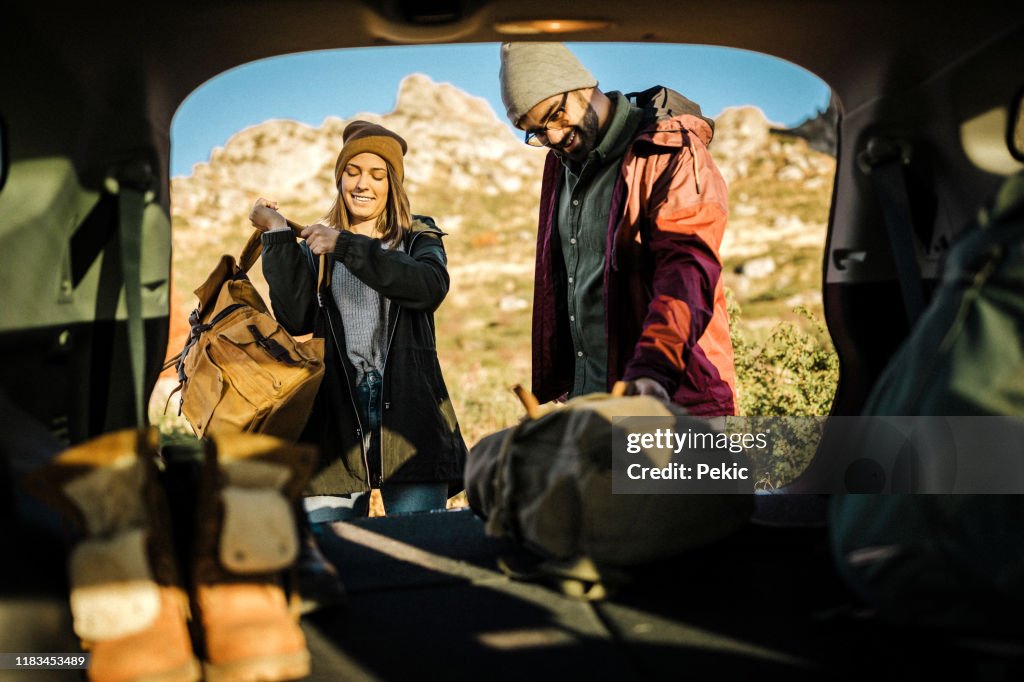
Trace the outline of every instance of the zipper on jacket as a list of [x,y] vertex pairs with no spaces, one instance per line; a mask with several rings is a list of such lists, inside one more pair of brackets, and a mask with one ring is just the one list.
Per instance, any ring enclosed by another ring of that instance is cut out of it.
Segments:
[[380,484],[382,487],[383,481],[384,465],[383,456],[384,452],[383,443],[384,410],[383,411],[384,381],[390,349],[394,334],[397,329],[398,319],[401,310],[401,306],[397,306],[394,315],[395,322],[390,332],[388,340],[385,349],[385,353],[381,371],[381,390],[378,399],[378,411],[380,415],[380,427],[379,441],[381,444],[379,456],[380,458]]
[[326,318],[327,324],[331,334],[340,364],[339,369],[345,377],[347,391],[356,419],[358,427],[359,446],[361,451],[368,488],[372,490],[367,454],[365,445],[364,428],[359,415],[359,410],[353,397],[351,383],[346,368],[345,359],[341,355],[338,339],[329,310],[325,306],[323,301],[322,292],[318,290],[317,295],[318,304]]
[[[380,467],[381,487],[383,478],[384,468],[383,453],[384,455],[383,440],[384,412],[383,408],[384,386],[384,379],[386,372],[388,359],[394,335],[397,329],[398,319],[401,310],[401,306],[397,306],[394,315],[395,322],[389,333],[381,369],[381,390],[379,398],[380,430],[379,440],[381,444],[379,456],[380,458]],[[415,232],[410,239],[408,247],[408,252],[411,258],[414,243],[422,233],[420,232]]]

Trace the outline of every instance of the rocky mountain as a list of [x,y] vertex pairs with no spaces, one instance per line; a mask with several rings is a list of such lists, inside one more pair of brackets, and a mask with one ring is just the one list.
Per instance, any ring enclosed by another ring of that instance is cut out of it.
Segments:
[[837,101],[833,98],[824,110],[819,110],[815,116],[808,118],[793,128],[777,131],[781,134],[791,135],[805,139],[812,149],[835,156],[838,141],[837,132],[838,114]]
[[[353,117],[381,123],[403,135],[410,144],[405,162],[407,186],[414,212],[431,215],[449,235],[446,240],[452,282],[449,296],[437,315],[441,360],[458,368],[458,388],[452,394],[461,410],[491,414],[497,403],[505,403],[504,386],[529,379],[529,310],[532,305],[532,274],[541,169],[546,151],[523,145],[485,101],[420,75],[411,75],[401,83],[394,110],[386,114],[364,113]],[[820,307],[820,265],[835,163],[831,156],[811,149],[805,139],[773,130],[760,109],[744,107],[723,111],[716,119],[716,134],[710,150],[730,186],[731,218],[722,252],[726,267],[725,281],[744,309],[744,323],[753,326],[784,316],[799,303]],[[181,348],[194,298],[190,292],[203,281],[222,253],[238,253],[252,229],[245,217],[257,196],[277,199],[285,215],[303,224],[322,218],[334,198],[333,167],[347,120],[328,118],[318,128],[286,120],[269,121],[239,132],[188,175],[172,180],[172,213],[174,248],[174,288],[170,354]],[[513,400],[508,402],[510,414],[518,409]],[[251,273],[261,287],[261,272]]]
[[[436,84],[423,75],[411,75],[401,83],[395,109],[387,114],[362,113],[352,117],[382,124],[402,134],[410,144],[405,161],[407,189],[418,211],[425,200],[438,208],[438,223],[443,221],[447,230],[457,229],[465,211],[479,197],[516,196],[535,189],[544,152],[523,145],[496,116],[486,101],[469,95],[447,84]],[[289,215],[302,222],[320,217],[333,200],[333,168],[347,120],[331,117],[317,129],[289,120],[269,121],[239,132],[212,154],[209,162],[196,164],[191,176],[173,179],[174,220],[187,222],[187,228],[220,231],[247,212],[256,195],[274,196]]]

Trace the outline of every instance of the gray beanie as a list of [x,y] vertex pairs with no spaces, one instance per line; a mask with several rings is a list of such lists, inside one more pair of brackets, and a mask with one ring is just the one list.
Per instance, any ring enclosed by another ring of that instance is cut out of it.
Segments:
[[500,74],[501,96],[509,119],[515,125],[531,109],[546,98],[565,92],[597,86],[597,81],[591,73],[564,44],[555,42],[509,42],[501,44],[500,57],[501,61]]

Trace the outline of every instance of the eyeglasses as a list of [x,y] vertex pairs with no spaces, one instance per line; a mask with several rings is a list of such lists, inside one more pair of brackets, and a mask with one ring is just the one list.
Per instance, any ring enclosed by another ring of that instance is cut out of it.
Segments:
[[564,92],[559,104],[548,116],[544,124],[539,128],[525,131],[525,143],[531,146],[538,147],[544,146],[548,141],[548,134],[551,132],[557,132],[569,127],[565,118],[565,108],[568,92]]

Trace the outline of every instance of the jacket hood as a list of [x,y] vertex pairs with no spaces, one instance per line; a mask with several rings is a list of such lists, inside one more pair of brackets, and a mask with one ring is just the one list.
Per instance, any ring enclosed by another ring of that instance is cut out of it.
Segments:
[[686,130],[690,135],[695,135],[703,142],[704,146],[709,146],[713,136],[713,130],[706,120],[701,117],[688,114],[682,114],[674,116],[661,118],[651,123],[641,131],[636,140],[650,143],[658,146],[680,148],[686,146],[686,141],[681,131]]
[[428,232],[434,233],[440,236],[447,235],[437,226],[432,218],[428,216],[413,215],[412,223],[408,229],[409,233]]

